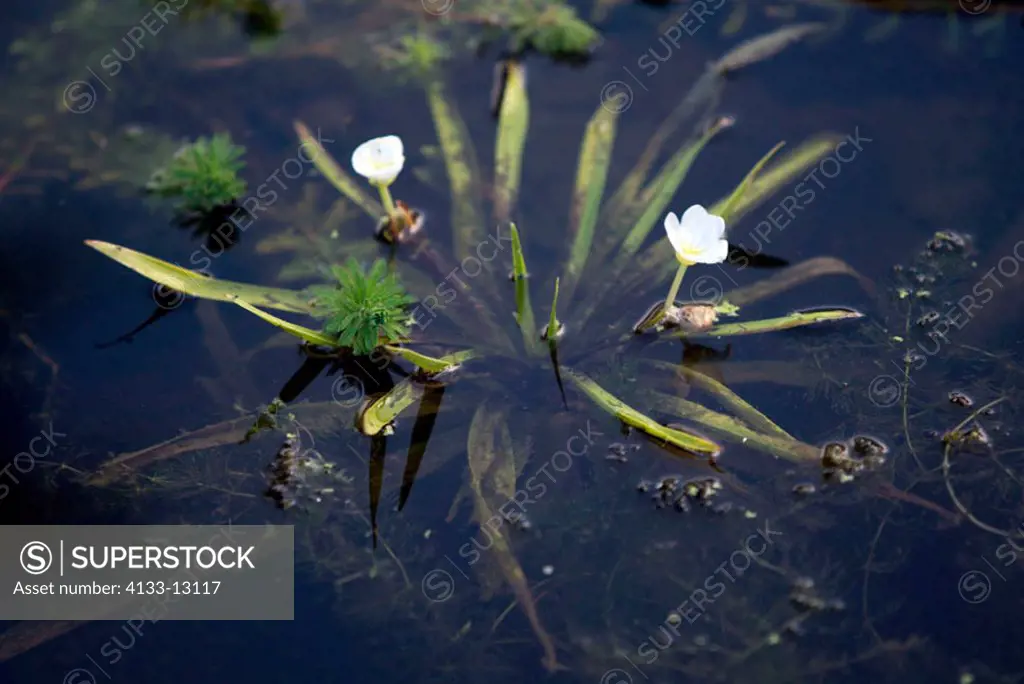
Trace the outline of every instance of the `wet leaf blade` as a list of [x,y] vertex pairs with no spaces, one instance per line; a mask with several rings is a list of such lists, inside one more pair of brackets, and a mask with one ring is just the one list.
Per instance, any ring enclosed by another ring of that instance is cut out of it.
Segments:
[[339,348],[337,339],[318,331],[295,324],[263,311],[241,300],[234,300],[235,304],[280,329],[306,342],[331,348]]
[[780,141],[776,146],[760,159],[748,173],[730,196],[721,204],[721,208],[715,212],[711,212],[721,216],[728,227],[732,219],[732,213],[739,202],[749,190],[754,180],[764,167],[785,143]]
[[810,445],[791,438],[766,435],[749,427],[734,417],[713,411],[699,404],[665,393],[651,390],[644,393],[653,403],[681,417],[698,423],[722,439],[754,448],[774,456],[801,463],[814,462],[819,458],[819,451]]
[[770,168],[758,170],[757,177],[730,206],[731,195],[718,201],[709,209],[710,213],[721,215],[727,209],[731,217],[727,222],[727,231],[731,229],[741,218],[755,208],[833,151],[841,138],[830,134],[824,134],[806,141],[788,153],[781,156]]
[[431,373],[442,372],[473,358],[476,353],[472,350],[465,350],[438,358],[425,355],[403,346],[385,345],[385,349],[390,352],[401,356],[422,370]]
[[701,137],[680,149],[665,165],[641,194],[639,200],[644,209],[642,213],[625,237],[620,255],[620,260],[630,257],[636,253],[655,225],[664,215],[672,199],[685,179],[700,152],[723,127],[713,125]]
[[547,338],[552,344],[556,340],[558,331],[557,306],[559,291],[560,278],[556,277],[555,281],[553,298],[547,330]]
[[712,394],[725,406],[753,428],[767,434],[773,434],[788,439],[794,439],[787,432],[725,385],[711,377],[699,371],[689,367],[661,362],[652,362],[651,365],[660,369],[671,371],[683,377],[687,382]]
[[512,239],[513,267],[516,307],[516,319],[523,335],[525,345],[528,352],[535,353],[538,346],[536,336],[536,326],[529,293],[527,271],[518,229],[514,223],[510,225]]
[[706,331],[698,333],[673,333],[674,337],[717,337],[736,336],[767,333],[822,323],[862,318],[863,314],[859,312],[850,310],[823,310],[811,312],[795,312],[782,317],[717,325]]
[[755,37],[740,44],[714,63],[714,69],[719,73],[731,72],[758,62],[764,61],[776,55],[789,46],[809,36],[827,29],[827,25],[822,23],[803,23],[785,26],[768,33]]
[[422,397],[425,387],[406,378],[394,386],[391,390],[370,402],[359,415],[357,420],[358,428],[363,434],[371,436],[376,435],[395,420],[402,412]]
[[308,297],[298,291],[247,284],[213,278],[125,247],[98,240],[85,240],[87,245],[126,267],[155,282],[182,293],[204,299],[226,302],[243,301],[251,305],[299,313],[312,314],[312,308]]
[[631,407],[609,393],[588,377],[576,371],[563,368],[563,371],[578,388],[600,407],[626,424],[675,446],[693,453],[708,455],[717,455],[721,449],[717,444],[699,436],[678,429],[665,427]]
[[384,215],[384,210],[381,204],[351,176],[347,174],[337,162],[323,147],[305,124],[299,121],[294,121],[293,125],[296,133],[304,146],[308,146],[313,154],[312,163],[338,191],[362,209],[375,221]]
[[581,276],[591,250],[596,225],[606,184],[616,132],[619,113],[600,105],[589,122],[581,145],[573,194],[569,230],[573,238],[565,274],[567,298],[571,299],[571,295]]
[[432,81],[426,88],[428,102],[449,180],[452,208],[453,245],[458,262],[473,255],[470,251],[486,239],[483,228],[484,224],[478,201],[479,196],[477,179],[479,174],[467,128],[457,111],[449,102],[444,86],[440,81]]
[[[507,418],[503,411],[490,409],[486,403],[478,408],[471,423],[467,445],[469,461],[470,481],[476,520],[482,527],[495,517],[494,508],[504,504],[510,498],[503,496],[509,489],[507,479],[510,475],[506,466],[511,464],[512,492],[514,496],[515,467],[513,454],[509,453],[503,458],[499,451],[504,447],[510,447],[511,443],[501,438],[508,433]],[[503,577],[516,598],[544,652],[544,663],[551,670],[558,669],[557,654],[553,641],[541,622],[535,601],[521,566],[513,553],[511,545],[500,529],[488,528],[491,545],[491,555],[498,566]],[[488,499],[500,498],[498,505],[490,503]],[[489,475],[496,479],[487,481]]]
[[522,158],[529,124],[529,103],[526,88],[525,66],[510,61],[507,66],[507,74],[497,130],[495,156],[495,218],[502,223],[508,221],[517,198],[521,179]]

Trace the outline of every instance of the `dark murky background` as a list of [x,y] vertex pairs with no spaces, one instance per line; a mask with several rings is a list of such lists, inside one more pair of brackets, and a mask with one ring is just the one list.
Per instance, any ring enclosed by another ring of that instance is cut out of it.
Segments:
[[[758,319],[813,305],[853,306],[868,314],[858,325],[735,338],[722,377],[764,361],[790,362],[769,381],[736,383],[736,391],[798,438],[813,445],[868,432],[893,448],[884,473],[797,501],[790,488],[821,476],[741,446],[728,446],[721,461],[743,485],[724,494],[758,518],[658,510],[633,488],[643,478],[708,472],[619,431],[615,422],[584,402],[560,413],[549,373],[492,391],[492,399],[513,406],[513,423],[532,437],[531,474],[581,428],[602,433],[529,510],[533,530],[508,532],[565,670],[557,681],[945,681],[1010,682],[1019,677],[1023,576],[1007,540],[964,521],[952,526],[939,435],[971,414],[947,401],[948,390],[964,389],[980,404],[1006,397],[984,421],[993,449],[955,457],[949,477],[962,503],[988,524],[1009,531],[1021,524],[1019,401],[1023,216],[1021,208],[1024,32],[1019,9],[999,5],[976,17],[951,9],[893,15],[850,2],[839,11],[812,2],[727,2],[648,76],[637,64],[650,49],[667,54],[658,37],[685,10],[624,2],[597,23],[605,42],[583,69],[528,59],[531,117],[517,221],[523,232],[538,315],[546,315],[551,281],[560,268],[580,135],[610,81],[628,85],[629,107],[621,115],[608,188],[623,178],[655,129],[712,60],[742,40],[792,21],[826,19],[834,29],[730,78],[720,110],[738,121],[702,153],[673,204],[675,210],[720,199],[780,139],[793,145],[823,130],[860,137],[862,145],[785,229],[768,235],[766,251],[794,262],[818,256],[840,257],[877,285],[871,298],[852,279],[830,276],[744,310]],[[168,205],[139,198],[135,188],[182,140],[226,129],[247,151],[245,176],[252,191],[297,153],[292,120],[321,129],[329,151],[343,163],[361,140],[391,132],[402,136],[409,162],[394,191],[424,209],[441,245],[449,244],[448,194],[422,90],[376,72],[370,45],[393,39],[424,16],[419,2],[340,3],[288,0],[291,23],[278,50],[256,58],[233,18],[169,22],[103,87],[90,73],[148,9],[127,1],[102,6],[85,1],[4,6],[0,40],[32,51],[2,58],[4,105],[0,118],[0,179],[29,151],[0,193],[4,448],[0,466],[47,426],[66,436],[0,500],[2,524],[278,522],[297,525],[296,620],[288,623],[155,623],[133,638],[113,620],[66,629],[51,623],[9,625],[0,639],[0,680],[9,682],[164,681],[522,681],[544,676],[537,638],[506,585],[475,575],[459,550],[481,536],[467,500],[445,521],[466,474],[465,433],[484,389],[452,385],[410,502],[394,511],[412,419],[404,416],[390,442],[379,529],[391,552],[372,549],[366,517],[366,440],[344,424],[317,438],[316,448],[353,478],[333,499],[303,512],[279,512],[262,496],[264,468],[280,445],[280,435],[190,453],[147,467],[132,485],[90,489],[77,479],[106,460],[254,410],[270,400],[301,362],[292,343],[255,351],[271,337],[269,327],[237,308],[188,301],[123,345],[95,348],[140,324],[155,308],[149,282],[82,245],[89,238],[118,243],[185,265],[203,242],[170,224]],[[294,225],[316,225],[338,196],[323,178],[309,174],[286,182],[278,200],[211,269],[220,278],[270,284],[292,258],[263,252],[261,241]],[[487,111],[495,49],[481,57],[459,46],[444,75],[486,170],[492,166],[494,124]],[[931,299],[899,298],[893,266],[910,264],[937,230],[970,233],[974,251],[930,285]],[[756,565],[736,577],[694,623],[664,631],[668,615],[766,524],[781,532]],[[903,354],[922,338],[912,324],[927,309],[946,311],[987,277],[994,295],[905,381]],[[816,615],[778,644],[768,643],[793,615],[782,573],[812,577],[824,596],[844,601],[845,611]],[[693,267],[682,291],[704,274],[726,289],[763,278],[765,271]],[[63,107],[62,95],[73,80],[95,87],[95,106],[76,114]],[[730,233],[750,247],[754,228],[789,190],[783,190]],[[924,499],[948,513],[882,496],[881,482]],[[333,378],[322,377],[302,398],[329,402]],[[605,460],[609,443],[638,444],[623,463]],[[657,347],[648,356],[678,362],[678,347]],[[440,601],[437,570],[454,582]],[[639,316],[649,297],[628,302]]]

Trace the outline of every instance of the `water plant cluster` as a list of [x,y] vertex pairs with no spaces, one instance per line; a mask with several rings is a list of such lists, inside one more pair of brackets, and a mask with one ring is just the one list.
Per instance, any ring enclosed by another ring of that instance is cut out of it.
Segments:
[[[369,221],[353,243],[338,241],[325,250],[315,240],[295,249],[329,268],[336,282],[299,291],[216,279],[118,245],[92,240],[87,245],[158,283],[191,296],[234,304],[299,339],[309,360],[321,364],[294,376],[268,411],[272,415],[297,396],[293,382],[302,374],[307,385],[324,366],[370,356],[385,378],[366,378],[367,396],[354,415],[355,427],[370,440],[372,530],[376,541],[376,514],[386,440],[399,416],[419,401],[407,467],[400,507],[407,497],[449,384],[477,384],[467,436],[467,489],[475,520],[483,524],[513,495],[526,454],[511,430],[512,413],[500,390],[547,372],[554,393],[534,407],[528,420],[541,421],[561,408],[583,409],[583,399],[668,452],[717,464],[726,440],[802,464],[820,463],[820,449],[797,439],[716,379],[685,363],[699,342],[858,319],[862,314],[849,308],[794,310],[775,318],[750,320],[741,315],[749,305],[823,275],[858,275],[842,260],[824,257],[803,262],[751,286],[737,288],[715,301],[678,300],[686,269],[724,263],[737,248],[729,245],[728,232],[747,214],[830,152],[839,139],[829,134],[817,135],[783,155],[781,143],[761,158],[735,188],[707,207],[696,203],[678,214],[671,210],[681,185],[703,149],[736,122],[713,111],[724,74],[714,64],[656,134],[617,190],[605,195],[620,114],[600,105],[586,125],[577,166],[563,270],[546,277],[527,268],[530,235],[512,219],[519,197],[530,109],[523,64],[509,62],[499,106],[490,210],[464,123],[449,98],[436,64],[417,62],[414,76],[423,84],[451,187],[451,248],[438,247],[413,200],[391,196],[406,162],[401,136],[385,134],[351,151],[351,174],[297,121],[296,135],[313,153],[315,167],[346,199],[365,212]],[[425,302],[452,267],[486,239],[492,221],[506,232],[511,248],[505,260],[495,259],[478,278],[453,284],[454,298],[433,312],[440,324],[425,326],[414,319],[408,290]],[[557,652],[541,621],[517,560],[499,531],[496,570],[517,597],[544,651],[544,665],[558,670]],[[699,104],[708,107],[702,126],[657,171],[651,169],[667,139]],[[720,61],[734,66],[775,53],[791,34],[767,37]],[[609,389],[594,376],[620,364],[625,357],[644,381]],[[645,357],[645,348],[681,344],[685,362],[674,364]],[[680,380],[706,393],[725,413],[677,394]],[[269,309],[323,319],[322,329],[314,329],[269,313]],[[429,49],[429,36],[406,42],[410,51],[440,59],[443,52]],[[353,257],[369,241],[378,251],[370,266]],[[550,303],[543,321],[535,313],[533,297],[543,292]],[[662,293],[647,310],[634,310],[636,297],[652,297]],[[262,417],[247,436],[272,423]],[[652,238],[661,223],[665,236]],[[360,176],[376,191],[368,192]]]
[[247,183],[237,174],[246,166],[242,158],[246,149],[233,144],[230,135],[226,133],[219,133],[209,137],[202,137],[181,147],[167,164],[154,172],[146,186],[147,190],[157,195],[174,199],[177,210],[185,214],[204,214],[231,204],[246,193]]

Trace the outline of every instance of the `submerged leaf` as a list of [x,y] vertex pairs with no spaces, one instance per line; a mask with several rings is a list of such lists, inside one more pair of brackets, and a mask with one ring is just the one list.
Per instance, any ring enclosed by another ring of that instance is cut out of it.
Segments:
[[728,73],[757,62],[763,61],[777,54],[791,44],[799,41],[808,36],[822,31],[828,27],[825,23],[806,23],[786,26],[771,32],[743,42],[712,65],[718,73]]
[[336,189],[362,209],[375,221],[385,214],[382,205],[351,176],[347,174],[331,155],[325,150],[317,139],[302,122],[294,121],[294,128],[304,147],[308,146],[312,154],[312,163]]
[[570,369],[563,369],[566,374],[586,395],[603,409],[616,417],[628,426],[636,428],[653,437],[664,441],[688,452],[714,457],[722,450],[717,444],[697,435],[664,426],[637,411],[609,393],[583,374]]
[[529,121],[529,105],[527,92],[525,67],[521,63],[508,62],[505,85],[499,116],[495,154],[495,190],[494,211],[496,220],[500,223],[505,223],[510,219],[511,209],[517,198],[520,184],[522,159]]
[[575,185],[572,200],[569,229],[572,240],[565,276],[566,300],[571,304],[572,295],[578,282],[590,253],[608,173],[618,120],[619,112],[601,105],[589,121],[580,149]]

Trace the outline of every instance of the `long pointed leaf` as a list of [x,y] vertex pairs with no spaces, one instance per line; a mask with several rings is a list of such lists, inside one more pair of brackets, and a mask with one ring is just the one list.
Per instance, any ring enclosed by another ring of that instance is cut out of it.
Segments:
[[309,343],[336,348],[340,347],[337,339],[318,331],[286,321],[261,310],[241,300],[234,300],[235,304],[280,329]]
[[767,435],[752,429],[734,417],[713,411],[696,403],[665,393],[648,390],[645,394],[654,403],[664,410],[696,422],[723,439],[758,449],[774,456],[801,463],[814,462],[820,457],[819,450],[808,444],[796,440]]
[[437,358],[428,356],[404,347],[385,345],[385,349],[390,352],[401,356],[424,371],[431,373],[435,373],[450,369],[450,368],[474,357],[476,353],[472,350],[466,350],[449,355],[443,358]]
[[616,132],[619,113],[604,106],[599,106],[587,125],[578,159],[575,187],[573,193],[569,229],[572,240],[565,276],[565,298],[570,304],[575,289],[591,251],[596,223],[600,212],[601,201],[604,193]]
[[774,434],[785,439],[794,439],[788,433],[726,386],[707,375],[689,367],[661,362],[654,361],[649,363],[653,367],[678,374],[693,385],[711,393],[722,403],[753,428],[767,434]]
[[771,150],[759,160],[759,161],[747,174],[731,195],[726,199],[717,213],[725,222],[727,226],[732,218],[732,213],[739,202],[749,190],[754,180],[764,167],[785,143],[781,141]]
[[227,302],[240,300],[252,305],[293,312],[309,314],[314,310],[309,297],[298,291],[240,283],[213,278],[125,247],[98,240],[85,240],[86,244],[126,267],[155,282],[185,294],[205,299]]
[[720,337],[759,334],[806,326],[824,322],[854,319],[863,317],[862,313],[850,310],[821,310],[810,312],[795,312],[782,317],[752,321],[722,324],[714,326],[708,330],[697,333],[676,332],[673,337]]
[[[833,134],[822,134],[807,141],[781,157],[766,170],[760,170],[757,178],[729,210],[732,219],[727,224],[727,231],[731,229],[741,218],[755,208],[833,151],[841,138]],[[730,198],[726,197],[715,203],[709,212],[720,216]]]
[[654,226],[664,215],[672,199],[685,179],[697,156],[717,133],[724,129],[724,125],[715,125],[710,127],[700,138],[680,149],[666,164],[641,195],[641,202],[645,208],[627,235],[623,243],[620,258],[627,258],[636,253]]
[[507,74],[497,130],[495,156],[495,191],[494,210],[496,219],[500,224],[510,220],[511,210],[517,198],[520,185],[522,159],[529,121],[529,105],[527,92],[525,66],[510,61],[507,65]]
[[[472,255],[472,250],[486,239],[482,214],[479,205],[479,171],[466,126],[455,108],[450,105],[443,83],[435,79],[428,84],[426,90],[428,102],[444,160],[450,186],[452,212],[453,248],[458,262]],[[491,282],[485,278],[484,283]]]
[[564,370],[568,378],[593,401],[604,410],[613,415],[627,425],[640,430],[649,435],[692,453],[714,456],[722,449],[717,444],[697,435],[691,434],[678,429],[666,427],[637,411],[609,393],[592,380],[579,372],[566,368]]
[[516,312],[516,320],[522,332],[525,346],[528,352],[535,353],[538,347],[537,330],[530,300],[528,282],[528,273],[526,267],[519,234],[514,222],[510,227],[512,238],[513,264],[513,273],[515,290]]
[[301,121],[294,121],[294,128],[303,145],[308,146],[313,153],[312,163],[336,189],[362,209],[375,221],[384,215],[384,210],[381,204],[353,178],[347,174],[332,156],[326,151],[308,128]]

